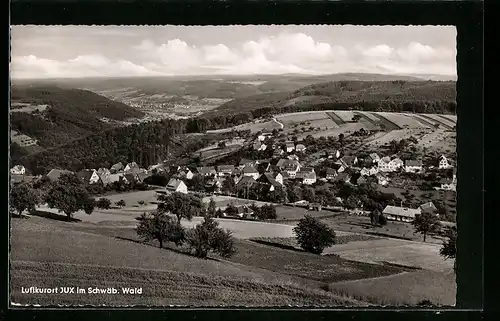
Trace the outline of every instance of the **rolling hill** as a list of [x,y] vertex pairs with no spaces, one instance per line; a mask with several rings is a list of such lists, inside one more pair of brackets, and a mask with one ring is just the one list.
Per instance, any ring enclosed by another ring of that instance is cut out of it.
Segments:
[[266,107],[278,109],[291,105],[305,109],[315,104],[336,103],[379,102],[395,102],[400,103],[420,101],[455,101],[456,95],[455,82],[451,81],[440,82],[434,81],[408,81],[402,80],[380,81],[353,81],[343,80],[341,81],[330,81],[322,83],[317,83],[303,87],[297,90],[288,92],[284,91],[238,98],[224,104],[209,113],[227,113],[247,111]]
[[[40,147],[51,148],[100,131],[111,128],[123,121],[130,118],[138,118],[144,116],[144,113],[125,104],[113,101],[89,91],[76,89],[67,89],[54,86],[44,85],[40,86],[13,86],[11,92],[11,110],[10,119],[11,129],[39,140]],[[15,106],[21,105],[26,106],[47,106],[42,110],[34,110],[30,112],[22,111]]]

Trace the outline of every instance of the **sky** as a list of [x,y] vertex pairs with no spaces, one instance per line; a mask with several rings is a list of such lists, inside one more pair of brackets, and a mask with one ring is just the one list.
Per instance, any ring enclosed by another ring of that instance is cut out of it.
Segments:
[[342,25],[274,25],[227,26],[31,26],[11,26],[11,77],[15,79],[30,78],[132,77],[137,76],[277,74],[293,73],[312,74],[328,74],[353,72],[388,74],[427,74],[456,76],[456,28],[452,26],[364,26]]

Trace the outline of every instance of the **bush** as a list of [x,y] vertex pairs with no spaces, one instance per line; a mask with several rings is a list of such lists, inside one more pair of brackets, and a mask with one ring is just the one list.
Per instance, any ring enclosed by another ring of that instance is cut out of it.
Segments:
[[109,209],[111,206],[111,201],[109,199],[105,198],[100,198],[96,203],[96,207],[100,209]]
[[143,200],[139,200],[138,203],[140,206],[145,205],[145,201]]
[[222,228],[218,227],[218,223],[212,217],[205,217],[203,222],[194,228],[189,229],[186,233],[186,240],[192,250],[194,250],[196,256],[202,258],[206,258],[209,252],[217,253],[223,257],[229,258],[235,253],[234,240],[230,231],[224,231]]
[[254,215],[259,219],[264,220],[271,219],[275,219],[277,218],[276,207],[272,205],[268,205],[266,204],[258,208],[254,209]]
[[324,248],[335,244],[335,240],[336,236],[334,231],[328,227],[325,223],[321,222],[320,220],[309,215],[307,215],[302,219],[300,220],[298,224],[294,229],[294,231],[296,234],[298,244],[306,251],[311,253],[320,254],[323,252]]
[[115,205],[121,207],[125,206],[126,204],[124,200],[120,200],[116,202]]

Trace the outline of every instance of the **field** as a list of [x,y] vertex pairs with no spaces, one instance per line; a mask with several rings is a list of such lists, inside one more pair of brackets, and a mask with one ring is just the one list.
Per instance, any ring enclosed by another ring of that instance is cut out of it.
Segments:
[[385,118],[403,128],[429,128],[429,126],[411,117],[406,114],[399,113],[377,112],[376,115],[379,115]]
[[228,132],[233,130],[240,131],[250,130],[252,133],[256,133],[260,131],[271,131],[274,129],[278,129],[282,128],[280,124],[273,120],[269,121],[255,121],[248,123],[229,128],[220,129],[216,130],[208,130],[207,133],[221,133]]
[[[68,226],[72,224],[45,220],[38,218],[13,220],[11,243],[14,250],[11,254],[12,271],[11,278],[11,302],[26,304],[132,305],[183,305],[187,303],[194,305],[266,306],[273,305],[307,305],[312,306],[339,305],[360,305],[356,301],[336,296],[321,290],[307,287],[298,283],[296,277],[276,273],[259,268],[211,260],[202,260],[182,254],[128,241],[119,240],[102,235],[71,230]],[[144,295],[117,295],[107,294],[99,295],[25,294],[21,293],[21,287],[35,286],[39,287],[76,286],[81,288],[96,287],[102,288],[111,287],[142,287]]]
[[454,273],[443,273],[424,270],[422,271],[408,272],[384,277],[335,283],[329,284],[328,289],[333,293],[347,295],[368,301],[376,304],[393,306],[408,305],[415,305],[424,300],[428,300],[437,305],[455,306],[456,286]]

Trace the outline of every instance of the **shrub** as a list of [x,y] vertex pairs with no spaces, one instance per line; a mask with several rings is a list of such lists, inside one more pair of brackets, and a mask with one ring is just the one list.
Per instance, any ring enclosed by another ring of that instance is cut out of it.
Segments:
[[203,222],[195,227],[190,229],[186,233],[186,240],[192,250],[194,250],[196,256],[202,258],[206,258],[209,252],[217,253],[223,257],[230,257],[235,253],[234,240],[230,231],[224,231],[222,228],[218,227],[218,223],[212,217],[205,217]]
[[115,203],[115,204],[120,207],[122,207],[126,205],[126,204],[124,200],[120,200]]
[[320,220],[309,215],[307,215],[299,221],[298,225],[293,229],[296,234],[298,244],[306,251],[317,254],[321,254],[324,249],[325,248],[334,244],[335,244],[335,232],[331,229],[324,223],[320,221]]
[[275,219],[277,218],[276,207],[272,205],[269,205],[265,204],[259,208],[254,209],[254,214],[257,218],[262,220],[271,219]]
[[138,203],[140,206],[145,205],[145,201],[143,200],[139,200]]
[[100,198],[96,203],[96,207],[100,209],[109,209],[111,206],[111,201],[109,199],[105,198]]

